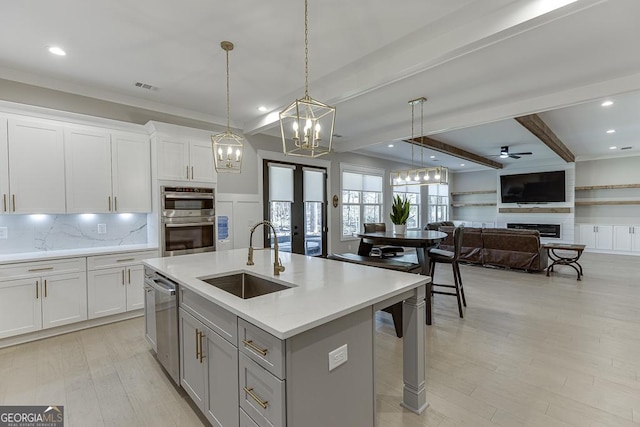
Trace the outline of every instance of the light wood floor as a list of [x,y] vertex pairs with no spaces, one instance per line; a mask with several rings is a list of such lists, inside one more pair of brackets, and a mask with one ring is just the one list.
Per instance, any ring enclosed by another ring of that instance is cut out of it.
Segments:
[[[464,319],[458,319],[454,297],[435,295],[434,324],[426,330],[428,409],[420,417],[400,408],[402,343],[395,336],[386,314],[378,315],[376,356],[378,427],[441,426],[640,426],[640,257],[583,254],[585,274],[582,282],[576,281],[574,271],[563,266],[548,279],[545,275],[469,266],[461,267],[468,305]],[[152,356],[143,337],[144,321],[140,318],[0,350],[0,405],[19,404],[64,404],[68,426],[200,426],[204,422],[196,415],[184,393],[176,390]],[[450,268],[439,266],[436,272],[436,282],[451,280]]]

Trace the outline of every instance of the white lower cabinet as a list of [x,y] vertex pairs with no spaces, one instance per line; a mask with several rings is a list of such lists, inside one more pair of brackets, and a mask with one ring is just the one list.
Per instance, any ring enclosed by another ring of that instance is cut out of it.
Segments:
[[216,427],[239,426],[238,395],[238,352],[236,347],[207,327],[200,321],[181,308],[179,315],[181,344],[180,349],[180,382],[182,386],[211,423]]
[[640,252],[640,227],[636,226],[618,225],[613,226],[613,240],[613,249],[618,251],[633,252]]
[[613,250],[613,225],[580,224],[580,242],[585,245],[589,249]]
[[143,259],[157,256],[156,251],[146,251],[142,252],[130,253],[116,255],[107,255],[88,257],[87,287],[88,307],[89,318],[96,318],[125,312],[143,308],[145,295],[144,288],[144,268],[139,261]]
[[8,337],[82,321],[87,319],[87,302],[86,271],[84,258],[60,261],[25,263],[5,265],[0,268],[0,338]]

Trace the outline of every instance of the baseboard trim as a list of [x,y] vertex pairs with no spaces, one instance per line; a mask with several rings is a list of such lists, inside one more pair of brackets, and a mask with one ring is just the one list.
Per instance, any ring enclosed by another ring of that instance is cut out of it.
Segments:
[[137,310],[89,320],[53,328],[36,331],[29,333],[0,339],[0,349],[29,342],[77,331],[82,330],[139,317],[144,315],[144,309]]

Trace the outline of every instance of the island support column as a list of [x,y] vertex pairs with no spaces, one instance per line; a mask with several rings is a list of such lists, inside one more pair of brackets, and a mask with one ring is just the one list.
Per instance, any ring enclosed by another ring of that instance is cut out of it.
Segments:
[[415,289],[413,296],[403,302],[403,401],[400,405],[420,415],[429,405],[426,400],[425,377],[425,304],[426,286],[422,285]]

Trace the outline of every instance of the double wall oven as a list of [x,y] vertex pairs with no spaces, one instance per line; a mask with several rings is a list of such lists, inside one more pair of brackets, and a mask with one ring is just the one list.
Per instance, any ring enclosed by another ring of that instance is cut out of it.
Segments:
[[161,211],[161,244],[163,256],[169,256],[214,251],[216,239],[215,226],[215,190],[211,188],[177,187],[162,186],[161,191],[161,198],[162,202]]

